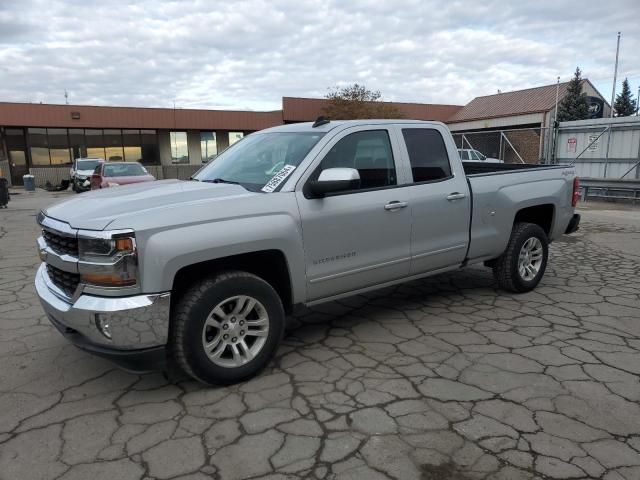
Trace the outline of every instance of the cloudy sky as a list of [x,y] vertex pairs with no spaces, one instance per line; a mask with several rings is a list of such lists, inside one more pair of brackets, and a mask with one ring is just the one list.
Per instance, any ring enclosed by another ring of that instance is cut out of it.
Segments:
[[464,104],[475,96],[553,83],[558,75],[568,80],[577,64],[608,100],[611,92],[617,30],[623,31],[619,77],[628,76],[635,94],[640,83],[640,5],[637,0],[529,1],[476,1],[286,0],[208,1],[0,0],[0,101],[64,103],[64,90],[68,90],[70,103],[103,105],[170,106],[238,109],[280,109],[282,96],[323,97],[331,86],[358,82],[382,92],[385,100]]

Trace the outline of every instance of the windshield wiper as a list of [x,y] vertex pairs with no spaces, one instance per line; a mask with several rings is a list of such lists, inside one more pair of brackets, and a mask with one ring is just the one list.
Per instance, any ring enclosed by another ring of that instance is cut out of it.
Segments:
[[216,179],[208,180],[203,180],[204,182],[211,183],[221,183],[230,184],[241,185],[241,183],[236,181],[228,180],[221,178],[214,178]]

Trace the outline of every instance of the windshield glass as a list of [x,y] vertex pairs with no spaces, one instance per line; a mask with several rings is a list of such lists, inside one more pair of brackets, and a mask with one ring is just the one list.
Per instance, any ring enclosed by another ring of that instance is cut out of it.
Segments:
[[475,155],[476,153],[477,159],[482,161],[486,160],[486,157],[480,152],[476,150],[474,150]]
[[101,162],[98,160],[78,160],[77,163],[77,170],[95,170],[95,169]]
[[301,162],[308,153],[324,134],[320,132],[273,132],[248,135],[218,156],[215,160],[197,173],[193,178],[205,182],[236,183],[251,191],[273,192]]
[[146,170],[139,164],[135,163],[131,163],[127,164],[106,164],[103,169],[104,173],[104,176],[109,177],[134,176],[139,176],[147,174]]

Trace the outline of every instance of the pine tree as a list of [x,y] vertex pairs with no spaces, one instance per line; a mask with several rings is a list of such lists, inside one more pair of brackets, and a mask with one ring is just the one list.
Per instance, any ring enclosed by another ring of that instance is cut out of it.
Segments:
[[634,100],[631,91],[628,80],[626,77],[622,84],[622,92],[616,96],[614,104],[615,115],[619,117],[630,116],[636,113],[636,100]]
[[589,115],[589,110],[586,95],[582,90],[582,84],[581,71],[579,67],[577,67],[573,78],[569,83],[567,87],[567,92],[558,107],[558,121],[567,121],[588,119]]

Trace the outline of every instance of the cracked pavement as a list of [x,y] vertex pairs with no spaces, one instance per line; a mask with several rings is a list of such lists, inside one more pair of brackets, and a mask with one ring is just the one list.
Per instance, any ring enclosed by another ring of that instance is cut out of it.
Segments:
[[0,479],[238,479],[242,478],[381,479],[495,479],[570,478],[639,479],[640,471],[640,221],[630,221],[632,214],[609,217],[604,213],[587,217],[578,233],[553,244],[547,274],[536,291],[519,296],[496,290],[489,269],[471,268],[295,312],[275,361],[258,378],[232,387],[206,388],[177,373],[130,375],[69,345],[48,323],[35,296],[32,280],[37,266],[35,216],[39,208],[66,194],[39,193],[15,195],[9,209],[0,213]]

